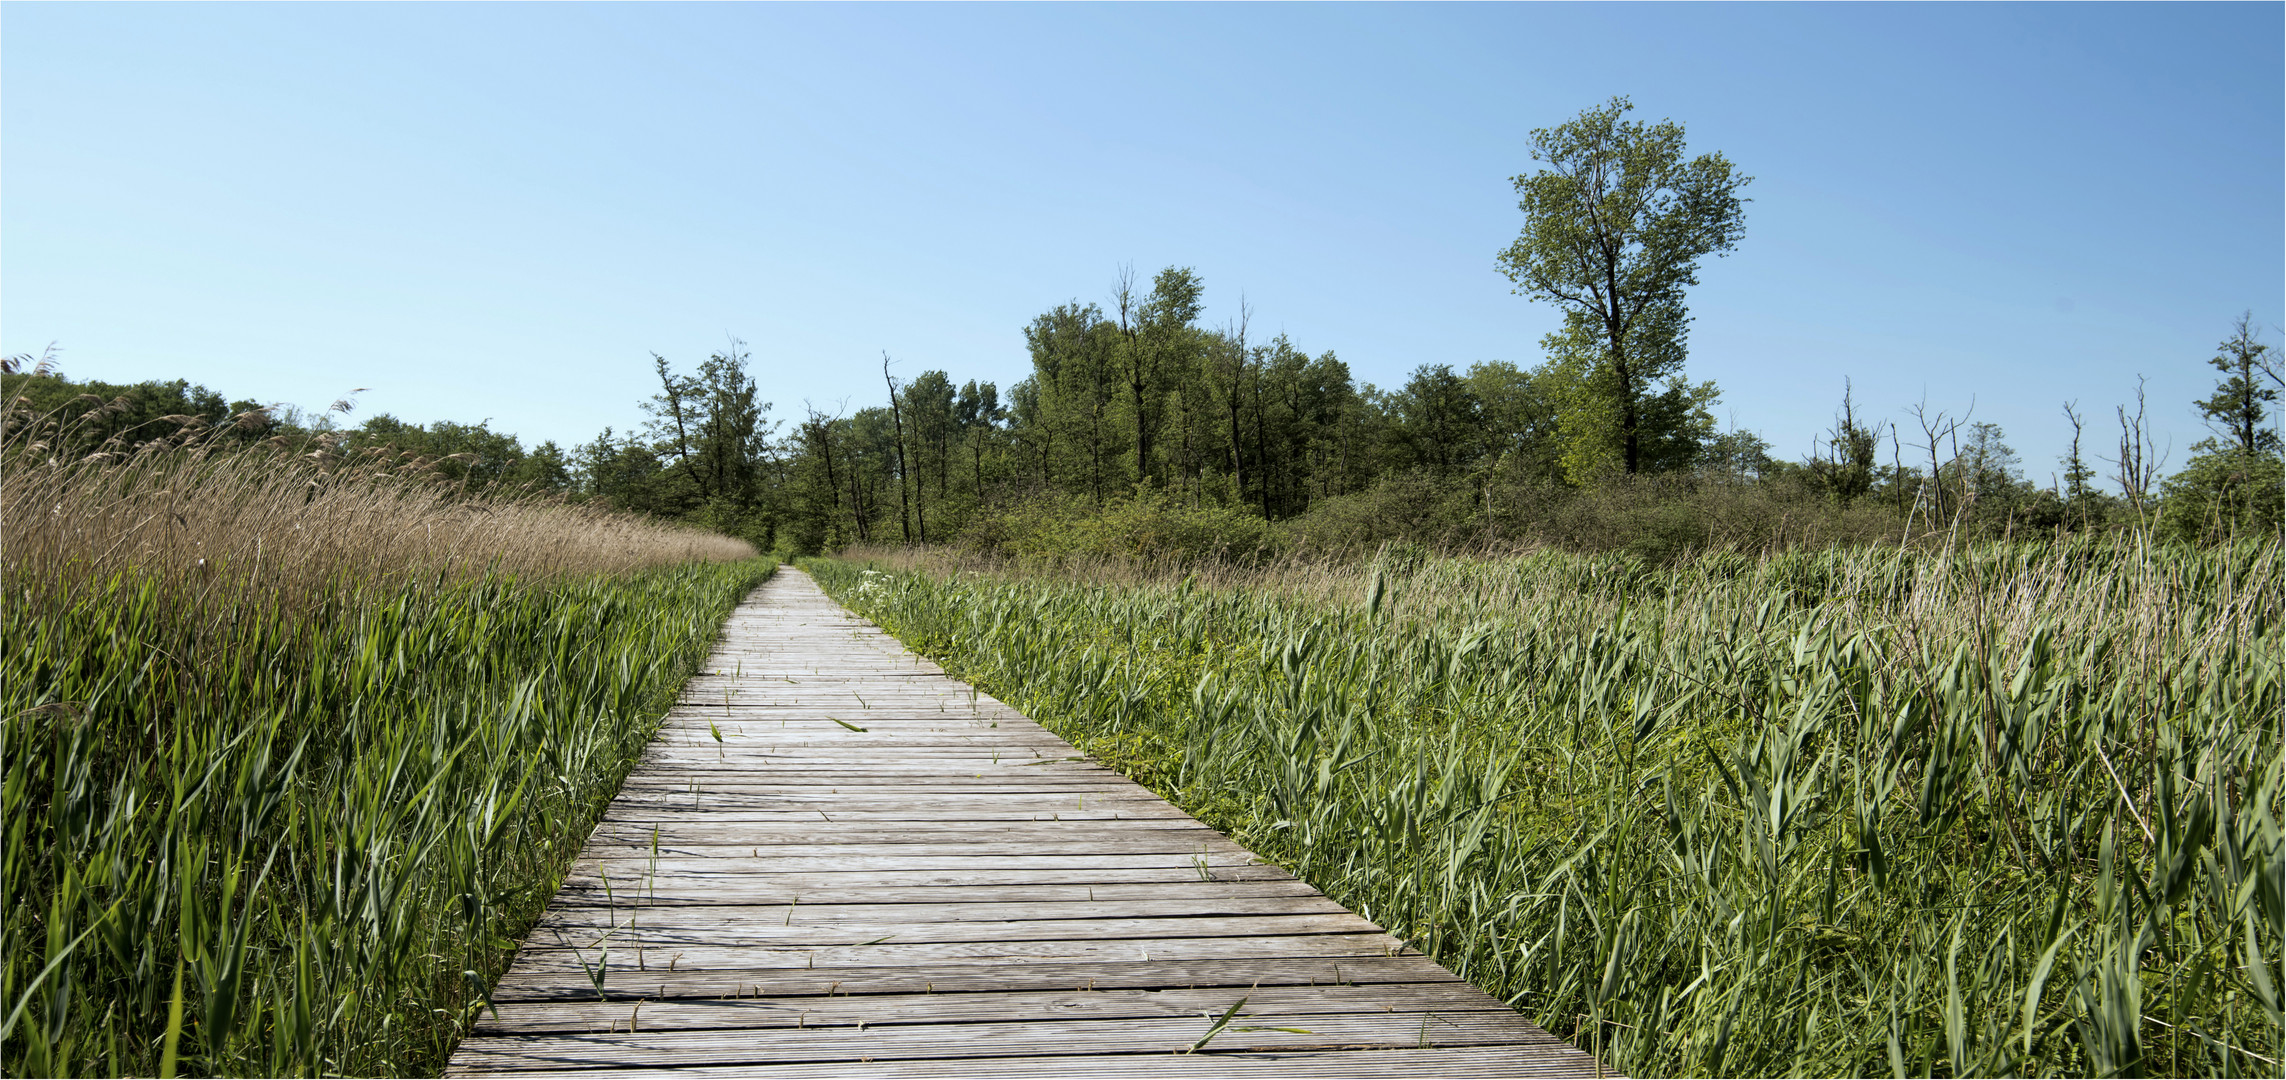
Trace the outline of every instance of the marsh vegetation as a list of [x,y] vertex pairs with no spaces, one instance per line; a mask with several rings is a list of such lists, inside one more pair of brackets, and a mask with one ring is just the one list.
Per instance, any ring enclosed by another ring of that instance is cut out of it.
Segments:
[[467,1023],[731,605],[770,570],[744,542],[558,503],[472,498],[395,458],[265,445],[259,409],[214,425],[181,415],[133,440],[91,436],[85,418],[112,419],[102,401],[74,416],[12,411],[0,455],[0,792],[6,908],[0,912],[0,1071],[11,1075],[412,1074],[435,1070]]
[[988,689],[1630,1075],[2273,1074],[2286,1055],[2280,1024],[2281,553],[2274,540],[2192,550],[2081,536],[2030,543],[1704,556],[1661,568],[1624,554],[1535,553],[1462,560],[1391,546],[1375,562],[1155,573],[1126,562],[1075,573],[1028,573],[940,554],[804,563],[845,602]]

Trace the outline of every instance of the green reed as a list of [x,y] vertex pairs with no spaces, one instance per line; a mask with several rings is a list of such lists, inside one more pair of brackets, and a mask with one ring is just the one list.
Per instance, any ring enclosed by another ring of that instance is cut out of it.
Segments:
[[491,986],[729,610],[774,564],[754,559],[607,575],[452,575],[304,590],[293,604],[264,604],[228,564],[203,570],[195,593],[164,577],[126,572],[64,584],[11,567],[0,612],[0,874],[7,901],[0,923],[0,1071],[10,1075],[401,1075],[434,1071],[484,1004]]
[[1290,569],[1234,584],[874,571],[825,560],[806,564],[828,589],[905,640],[1316,885],[1617,1068],[1635,1075],[2276,1074],[2286,1053],[2281,1017],[2281,552],[2276,541],[2210,550],[2153,549],[2095,538],[1955,550],[1714,555],[1655,571],[1624,557],[1542,554],[1478,561],[1386,557],[1365,568]]

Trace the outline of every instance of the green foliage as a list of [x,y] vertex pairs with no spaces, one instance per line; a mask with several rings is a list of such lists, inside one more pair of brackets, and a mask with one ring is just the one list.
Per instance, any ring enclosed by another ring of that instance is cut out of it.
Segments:
[[609,507],[681,521],[742,539],[765,551],[776,546],[790,486],[777,468],[776,422],[767,419],[773,405],[761,399],[744,344],[733,338],[725,350],[711,355],[691,374],[678,373],[666,359],[653,354],[653,369],[661,390],[642,406],[649,417],[641,434],[620,435],[608,427],[593,441],[552,459],[569,466],[576,497],[599,500]]
[[172,435],[185,428],[218,429],[240,442],[303,430],[290,419],[250,400],[228,401],[219,393],[181,379],[127,384],[73,380],[48,366],[17,372],[21,357],[0,373],[0,399],[19,418],[26,414],[45,417],[70,439],[51,448],[66,459],[106,449],[114,451]]
[[7,830],[0,857],[8,904],[0,917],[0,1070],[10,1075],[410,1075],[434,1071],[483,1006],[489,989],[729,609],[772,565],[752,561],[607,577],[528,582],[498,576],[377,589],[344,586],[313,611],[267,608],[234,584],[242,569],[222,566],[198,596],[128,573],[76,593],[37,587],[10,571],[0,630],[0,791]]
[[422,426],[382,413],[346,430],[338,422],[354,409],[354,392],[313,417],[289,406],[259,404],[250,400],[227,401],[218,393],[180,379],[127,385],[75,381],[55,372],[0,373],[0,401],[8,404],[11,423],[33,422],[55,434],[40,441],[58,460],[74,460],[92,453],[124,454],[145,446],[195,439],[212,448],[240,447],[258,443],[332,459],[350,455],[377,469],[432,476],[466,492],[558,495],[573,488],[572,461],[551,441],[527,453],[515,435],[491,430],[488,421],[467,425],[445,420]]
[[1043,496],[976,514],[951,544],[961,550],[1033,565],[1119,564],[1133,566],[1251,565],[1277,558],[1356,555],[1396,541],[1453,550],[1543,545],[1579,552],[1626,552],[1657,565],[1700,552],[1826,547],[1901,540],[1907,527],[1902,513],[1876,500],[1838,507],[1813,487],[1784,480],[1753,484],[1720,474],[1613,475],[1593,488],[1575,488],[1546,479],[1528,459],[1508,458],[1477,475],[1441,476],[1425,467],[1387,472],[1362,492],[1320,499],[1304,515],[1271,522],[1244,505],[1186,502],[1177,495],[1149,490],[1099,506],[1082,496]]
[[[1696,284],[1699,259],[1731,251],[1743,234],[1743,201],[1737,192],[1748,183],[1719,152],[1685,160],[1682,127],[1668,120],[1649,126],[1621,119],[1633,106],[1622,96],[1554,128],[1532,132],[1532,157],[1548,167],[1513,180],[1527,224],[1498,262],[1520,294],[1557,304],[1564,312],[1564,328],[1543,341],[1552,359],[1577,370],[1567,410],[1580,414],[1570,423],[1566,467],[1575,480],[1600,473],[1605,450],[1594,441],[1608,437],[1618,466],[1630,474],[1658,468],[1659,442],[1677,439],[1674,423],[1689,420],[1700,395],[1680,381],[1689,319],[1683,300],[1685,288]],[[1652,388],[1668,382],[1665,401]]]
[[1386,471],[1363,491],[1321,499],[1305,514],[1281,523],[1281,532],[1292,548],[1305,551],[1350,553],[1370,550],[1385,542],[1407,540],[1458,546],[1476,538],[1482,531],[1482,491],[1465,478],[1442,478],[1421,469]]
[[1473,381],[1456,374],[1449,365],[1423,365],[1414,372],[1401,394],[1391,396],[1391,433],[1406,465],[1443,475],[1479,460],[1489,448],[1481,444],[1486,434],[1483,401],[1474,390]]
[[842,562],[804,564],[835,595],[946,664],[1630,1075],[2270,1074],[2286,1052],[2280,995],[2282,832],[2280,547],[2276,541],[2197,550],[2075,539],[1925,553],[1892,549],[1700,559],[1655,572],[1626,557],[1546,554],[1481,562],[1431,559],[1418,549],[1360,568],[1247,579],[1252,588],[907,574],[868,577]]
[[2194,448],[2198,451],[2181,471],[2162,482],[2159,532],[2171,539],[2208,543],[2245,535],[2277,537],[2286,525],[2286,465],[2277,452],[2252,452],[2206,439]]
[[[1106,310],[1074,300],[1035,317],[1024,331],[1033,371],[1007,391],[928,370],[897,383],[888,408],[868,408],[842,418],[813,413],[781,452],[777,508],[789,552],[832,551],[856,542],[956,542],[1003,554],[1038,521],[1080,521],[1083,502],[1106,515],[1106,529],[1051,543],[1058,552],[1123,549],[1106,537],[1130,529],[1134,508],[1158,498],[1240,531],[1207,548],[1253,553],[1260,519],[1278,523],[1391,485],[1480,485],[1492,476],[1597,483],[1625,444],[1605,419],[1603,391],[1583,388],[1592,366],[1555,361],[1527,371],[1497,360],[1471,366],[1425,363],[1393,391],[1358,384],[1333,352],[1311,355],[1283,334],[1262,343],[1249,338],[1245,318],[1217,330],[1197,326],[1206,288],[1194,270],[1170,266],[1153,277],[1148,293],[1126,279]],[[1639,465],[1645,473],[1689,470],[1713,438],[1714,386],[1672,380],[1637,401]],[[586,454],[595,487],[623,506],[660,509],[655,493],[672,478],[667,453],[629,443],[623,452]],[[1196,527],[1169,532],[1185,546],[1160,555],[1179,559],[1199,550]]]
[[2208,362],[2224,375],[2212,396],[2196,403],[2201,413],[2222,432],[2236,450],[2245,455],[2278,454],[2282,447],[2277,429],[2265,425],[2266,405],[2280,400],[2280,372],[2276,348],[2257,340],[2250,313],[2240,315],[2230,336],[2219,347],[2219,354]]
[[1845,382],[1844,401],[1828,438],[1823,441],[1822,452],[1815,449],[1806,465],[1815,482],[1838,502],[1845,504],[1871,493],[1879,473],[1878,452],[1883,425],[1863,422],[1858,418],[1853,396]]
[[426,425],[408,424],[386,413],[370,417],[340,441],[343,453],[362,453],[395,464],[417,462],[447,482],[467,491],[560,493],[571,485],[568,458],[553,442],[544,442],[528,454],[514,434],[491,431],[488,420],[471,426],[444,420]]
[[1059,566],[1085,562],[1249,562],[1276,551],[1278,541],[1273,525],[1243,506],[1186,506],[1165,493],[1144,489],[1132,498],[1114,500],[1100,508],[1078,499],[1040,499],[979,518],[960,539],[971,549],[1016,560],[1027,565]]

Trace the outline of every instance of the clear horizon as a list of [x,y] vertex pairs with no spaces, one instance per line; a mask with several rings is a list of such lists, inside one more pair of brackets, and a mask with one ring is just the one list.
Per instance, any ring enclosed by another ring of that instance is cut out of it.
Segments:
[[0,6],[0,352],[36,354],[54,340],[69,376],[117,382],[183,377],[229,394],[318,407],[362,385],[359,414],[476,423],[568,446],[639,422],[654,350],[686,368],[738,335],[779,418],[878,403],[884,349],[907,376],[931,369],[1008,386],[1029,372],[1021,328],[1055,303],[1102,300],[1118,267],[1194,266],[1206,282],[1208,326],[1252,306],[1256,328],[1344,358],[1359,381],[1393,389],[1419,364],[1535,363],[1556,311],[1511,295],[1493,260],[1522,224],[1508,179],[1531,168],[1526,137],[1620,93],[1755,177],[1739,252],[1701,268],[1688,376],[1722,385],[1717,416],[1797,460],[1830,423],[1847,378],[1863,410],[1895,422],[1912,402],[2002,424],[2030,479],[2045,484],[2069,435],[2059,405],[2078,400],[2097,455],[2117,439],[2111,413],[2147,374],[2153,426],[2176,468],[2205,432],[2191,403],[2215,383],[2206,360],[2243,310],[2279,345],[2286,278],[2285,9],[2278,5],[1678,6]]

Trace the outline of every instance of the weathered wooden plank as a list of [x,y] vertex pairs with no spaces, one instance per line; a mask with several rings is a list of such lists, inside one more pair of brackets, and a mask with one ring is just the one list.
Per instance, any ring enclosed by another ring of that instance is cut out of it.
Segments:
[[[502,1005],[498,1018],[481,1017],[474,1030],[478,1035],[600,1033],[627,1030],[631,1015],[640,1031],[729,1030],[756,1028],[928,1022],[946,1023],[1003,1020],[1010,1017],[1081,1019],[1191,1018],[1203,1011],[1222,1012],[1239,996],[1247,999],[1246,1014],[1258,1024],[1266,1017],[1395,1012],[1386,986],[1370,984],[1317,987],[1118,989],[916,994],[813,995],[751,998],[645,1000],[637,1011],[630,1002],[531,1002]],[[1421,985],[1408,990],[1407,1007],[1417,1012],[1509,1014],[1509,1008],[1463,982]]]
[[[668,729],[655,744],[640,767],[646,771],[767,768],[790,769],[798,767],[854,768],[846,748],[832,746],[827,737],[801,741],[788,736],[803,734],[787,728],[749,734],[725,728],[718,722],[714,730],[722,730],[725,739],[717,745],[705,724],[694,725],[695,730]],[[1035,741],[981,739],[971,736],[926,737],[915,735],[899,740],[890,759],[870,763],[889,770],[914,770],[978,760],[1009,767],[1044,768],[1055,762],[1069,768],[1092,769],[1101,767],[1074,757],[1069,749]]]
[[[758,1064],[670,1069],[613,1069],[610,1075],[631,1080],[719,1080],[728,1076],[807,1080],[858,1075],[885,1080],[974,1074],[1012,1078],[1057,1078],[1108,1073],[1126,1078],[1263,1077],[1455,1078],[1574,1080],[1616,1078],[1617,1074],[1602,1072],[1586,1054],[1519,1053],[1508,1048],[1373,1049],[1232,1053],[1211,1047],[1197,1054],[1135,1054],[992,1059],[986,1068],[964,1068],[962,1062],[933,1059],[871,1061],[858,1072],[846,1061],[788,1064]],[[517,1074],[534,1080],[596,1076],[593,1071],[537,1070]]]
[[605,822],[590,835],[589,846],[596,850],[619,844],[649,845],[654,837],[679,844],[739,848],[761,845],[829,843],[840,837],[859,844],[942,843],[970,839],[1042,836],[1071,840],[1118,839],[1148,833],[1164,833],[1177,836],[1227,838],[1191,820],[1162,818],[1123,820],[1116,823],[1091,821],[919,820],[891,823],[828,823],[810,815],[778,821],[680,821],[648,823]]
[[644,927],[716,931],[749,923],[829,925],[906,925],[946,922],[980,925],[1016,921],[1130,919],[1349,914],[1345,908],[1313,892],[1305,895],[1235,896],[1208,898],[1180,896],[1140,899],[939,902],[828,902],[790,897],[770,904],[711,905],[705,908],[628,906],[616,910],[586,907],[551,909],[538,923],[544,927],[595,927],[637,923]]
[[880,709],[885,702],[909,707],[918,704],[930,713],[970,715],[992,712],[998,719],[1019,716],[1019,711],[989,695],[959,686],[952,679],[932,675],[909,678],[886,678],[871,674],[856,673],[842,676],[822,675],[751,680],[685,691],[676,702],[697,707],[720,707],[727,705],[765,710],[804,709]]
[[[1031,885],[1035,886],[1098,887],[1124,883],[1164,883],[1206,888],[1227,883],[1264,882],[1291,883],[1291,876],[1271,865],[1216,868],[1214,882],[1200,882],[1192,867],[1109,867],[1084,870],[1058,869],[986,869],[773,871],[733,874],[688,875],[688,879],[652,876],[648,896],[674,895],[669,885],[711,886],[734,881],[756,890],[747,895],[774,896],[807,883],[854,887],[861,883],[889,887]],[[568,878],[558,894],[588,891],[599,900],[605,891],[605,883],[597,874]],[[643,876],[639,873],[613,874],[609,888],[625,896]]]
[[994,790],[981,786],[964,790],[939,786],[937,790],[913,791],[904,799],[891,792],[870,789],[843,794],[834,789],[790,788],[772,792],[731,793],[713,792],[678,792],[660,789],[628,793],[622,797],[629,808],[687,810],[699,813],[714,811],[799,811],[821,813],[824,820],[837,820],[837,811],[917,813],[924,808],[917,797],[929,796],[925,808],[939,810],[942,817],[966,819],[996,810],[1021,810],[1044,819],[1063,820],[1064,815],[1086,816],[1092,810],[1106,816],[1113,813],[1157,816],[1153,800],[1120,792],[1045,792],[1033,790]]
[[[749,948],[778,949],[870,946],[890,942],[901,945],[1088,941],[1145,948],[1178,939],[1229,939],[1240,936],[1319,935],[1378,935],[1378,928],[1351,913],[1302,913],[931,921],[860,921],[850,916],[819,918],[795,904],[777,909],[783,920],[763,916],[750,922],[691,925],[689,920],[668,922],[646,919],[638,908],[607,924],[568,925],[560,922],[541,923],[539,931],[564,933],[564,945],[585,951],[608,944],[616,949],[685,950],[690,964],[722,963],[725,951]],[[545,944],[534,943],[526,948],[545,949]]]
[[[964,830],[915,833],[911,838],[888,838],[836,845],[814,832],[798,842],[789,833],[758,830],[742,834],[734,828],[716,828],[679,833],[665,825],[615,827],[614,835],[599,839],[585,854],[585,859],[648,857],[653,851],[665,858],[680,836],[689,847],[688,858],[746,858],[749,851],[758,851],[757,858],[785,859],[833,856],[855,858],[1013,855],[1048,856],[1120,855],[1145,853],[1190,855],[1204,852],[1216,857],[1215,864],[1252,864],[1254,856],[1219,835],[1186,828],[1142,828],[1115,832],[1108,827],[1125,823],[1114,820],[1077,820],[1070,823],[1044,816],[1038,820],[1007,822],[998,839],[986,839],[990,834]],[[831,828],[849,823],[851,833],[878,832],[883,826],[839,822],[830,816],[811,816],[806,824]],[[923,821],[911,823],[921,828],[940,823]]]
[[[645,894],[640,903],[645,912],[680,907],[709,908],[728,906],[768,907],[791,897],[805,904],[914,905],[973,903],[1033,904],[1174,901],[1211,911],[1232,900],[1258,898],[1319,898],[1315,889],[1291,878],[1254,881],[1183,881],[968,885],[882,885],[867,875],[785,875],[768,879],[768,890],[718,898]],[[584,890],[559,895],[548,911],[576,911],[605,906],[599,891],[592,896]]]
[[[684,692],[492,997],[498,1007],[459,1048],[449,1071],[595,1076],[596,1072],[813,1076],[1067,1075],[1076,1072],[1187,1076],[1243,1069],[1268,1075],[1593,1075],[1596,1063],[1360,918],[985,694],[952,680],[788,571],[765,586],[726,623],[720,646]],[[1201,1053],[1183,1054],[1240,998],[1248,1005]]]
[[[708,794],[735,800],[751,800],[784,791],[787,798],[814,798],[822,793],[847,794],[859,802],[866,798],[896,800],[901,796],[947,794],[949,806],[991,807],[997,800],[976,801],[978,796],[1007,793],[1063,799],[1068,805],[1081,796],[1115,798],[1138,803],[1152,803],[1158,797],[1146,789],[1103,775],[1064,769],[1033,769],[1008,764],[994,765],[988,759],[948,761],[934,776],[893,771],[823,773],[811,768],[776,768],[766,760],[751,760],[744,776],[721,772],[685,777],[662,773],[630,774],[623,789],[631,796],[651,797]],[[933,808],[935,799],[925,803],[907,798],[903,804],[913,811]]]
[[917,838],[908,842],[799,843],[679,845],[663,833],[656,846],[647,838],[625,844],[590,844],[581,862],[642,860],[655,847],[659,857],[651,862],[662,868],[732,859],[742,862],[811,858],[873,858],[920,859],[1018,856],[1042,858],[1070,856],[1181,855],[1208,853],[1236,862],[1253,863],[1252,855],[1218,834],[1204,831],[1156,829],[1115,837],[1072,837],[1038,825],[1055,823],[1033,823],[1010,829],[1006,840]]
[[982,717],[935,714],[901,717],[885,713],[869,718],[884,721],[879,727],[857,724],[865,730],[856,731],[835,722],[856,723],[832,710],[819,710],[812,716],[782,711],[768,714],[700,706],[679,706],[661,722],[665,744],[654,744],[648,751],[713,742],[715,733],[724,735],[723,745],[782,745],[844,752],[852,742],[921,746],[944,745],[1037,747],[1043,755],[1052,750],[1071,755],[1070,744],[1034,724],[1020,723],[1018,714]]
[[1076,829],[1125,828],[1188,831],[1189,819],[1154,812],[1147,803],[1100,804],[1084,812],[1071,807],[996,810],[988,806],[968,807],[961,812],[936,815],[912,809],[850,807],[809,804],[772,808],[616,807],[598,828],[614,830],[606,836],[639,832],[647,839],[655,827],[661,836],[677,835],[675,829],[688,829],[694,840],[716,834],[770,836],[776,832],[810,826],[878,830],[909,828],[941,830],[948,835],[959,830],[1038,825]]
[[[1048,1020],[870,1026],[786,1026],[770,1031],[641,1031],[639,1013],[632,1033],[474,1037],[464,1040],[454,1062],[464,1069],[516,1069],[612,1066],[631,1063],[683,1066],[699,1065],[938,1058],[994,1058],[1083,1053],[1177,1053],[1197,1042],[1214,1023],[1211,1015],[1158,1019]],[[1222,1051],[1339,1049],[1502,1045],[1558,1054],[1571,1048],[1551,1037],[1521,1041],[1510,1018],[1459,1011],[1449,1014],[1379,1012],[1310,1016],[1298,1023],[1230,1024],[1212,1042]],[[1224,1008],[1245,995],[1232,992]]]
[[[981,848],[1008,847],[1049,855],[1062,850],[1089,852],[1120,851],[1180,852],[1231,851],[1227,838],[1189,828],[1136,828],[1130,832],[1065,827],[1089,822],[1024,821],[991,823],[1004,826],[999,830],[930,828],[939,822],[912,822],[912,832],[900,833],[895,826],[852,824],[847,830],[852,846],[874,854],[928,853],[972,842]],[[584,854],[589,858],[637,858],[655,851],[660,855],[702,859],[753,859],[820,854],[833,850],[832,834],[812,828],[756,828],[681,826],[653,831],[640,825],[623,827],[592,836]],[[812,817],[806,826],[834,825]]]
[[1059,806],[1051,809],[994,807],[988,803],[972,804],[939,812],[911,806],[832,806],[830,810],[815,804],[769,808],[743,807],[716,807],[616,806],[603,819],[609,825],[647,830],[656,824],[665,836],[669,826],[687,824],[694,828],[797,823],[860,823],[878,827],[904,823],[919,825],[984,824],[1016,822],[1064,823],[1069,824],[1136,823],[1138,827],[1160,827],[1166,823],[1190,820],[1146,803],[1136,802],[1099,804],[1087,810]]
[[[1090,812],[1120,815],[1121,826],[1102,826],[1125,832],[1129,822],[1145,819],[1159,820],[1161,828],[1199,828],[1194,819],[1160,810],[1164,804],[1116,790],[1098,791],[1050,787],[1027,790],[984,790],[979,787],[913,791],[922,785],[883,785],[793,784],[773,792],[680,791],[653,789],[638,793],[647,801],[614,806],[598,826],[607,828],[621,821],[643,821],[645,831],[662,821],[700,825],[766,826],[772,822],[819,821],[818,813],[825,810],[837,819],[846,815],[875,815],[873,819],[953,826],[1005,821],[1021,810],[1021,821],[1038,814],[1042,823],[1054,824],[1047,814],[1061,814],[1080,823],[1091,821]],[[682,805],[654,806],[659,799],[678,799]],[[722,795],[721,804],[693,796]],[[785,805],[766,805],[772,797],[788,800]]]
[[924,785],[852,785],[846,799],[838,789],[829,785],[772,787],[759,785],[730,790],[689,785],[674,788],[663,784],[635,785],[619,797],[634,806],[663,801],[694,804],[697,809],[756,809],[776,803],[845,803],[855,807],[894,806],[916,809],[918,796],[931,796],[926,805],[957,809],[1016,806],[1084,811],[1088,802],[1150,805],[1161,801],[1144,789],[1105,785],[1097,790],[1038,790],[1015,785],[945,783]]
[[596,1001],[599,996],[610,1001],[911,993],[938,994],[1075,989],[1087,990],[1289,986],[1309,988],[1360,985],[1388,985],[1401,995],[1412,993],[1404,987],[1460,982],[1454,975],[1421,955],[1357,958],[1221,957],[1206,960],[1096,961],[1076,963],[1049,961],[947,961],[916,969],[871,967],[739,968],[609,971],[600,992],[586,977],[566,981],[559,972],[512,971],[495,988],[494,1001]]
[[[1386,934],[1330,934],[1098,940],[1059,939],[1016,941],[922,942],[909,944],[894,940],[868,944],[716,947],[702,944],[649,949],[638,938],[627,947],[608,975],[640,982],[653,965],[666,970],[724,968],[904,967],[958,961],[1097,962],[1242,958],[1369,958],[1393,955],[1404,947]],[[585,980],[600,962],[597,956],[605,946],[567,940],[561,943],[533,938],[519,951],[516,964],[532,972],[551,971]]]
[[[1103,868],[1196,870],[1200,880],[1210,880],[1219,869],[1254,866],[1249,856],[1224,852],[1193,853],[1144,850],[1126,853],[1037,854],[1020,851],[985,853],[895,854],[896,845],[881,845],[881,854],[831,853],[808,856],[778,855],[748,859],[653,858],[635,854],[603,858],[584,857],[574,865],[574,875],[649,876],[663,881],[676,878],[703,879],[759,873],[895,870],[1032,869],[1071,871]],[[938,845],[905,845],[925,849]]]
[[1094,763],[983,746],[958,753],[918,754],[899,749],[891,759],[851,761],[847,752],[772,753],[768,748],[742,748],[695,743],[685,750],[658,753],[659,760],[647,762],[635,776],[661,779],[772,781],[800,775],[847,775],[910,779],[959,770],[970,761],[981,770],[1026,770],[1019,775],[1027,780],[1043,776],[1076,775],[1131,784],[1124,776]]

